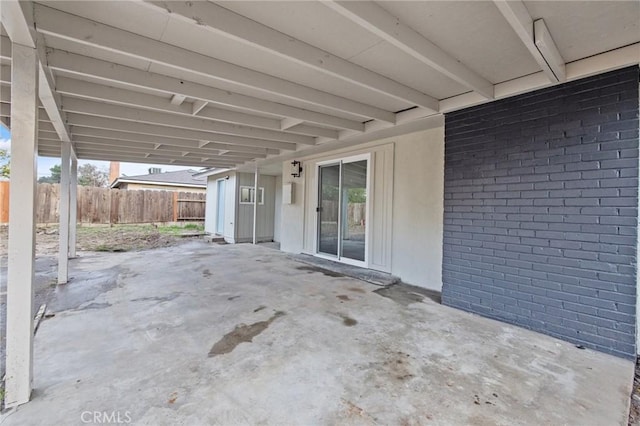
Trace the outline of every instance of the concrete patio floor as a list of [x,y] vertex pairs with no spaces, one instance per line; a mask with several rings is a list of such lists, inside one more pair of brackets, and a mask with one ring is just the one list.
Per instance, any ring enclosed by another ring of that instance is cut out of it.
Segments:
[[625,424],[634,366],[632,362],[589,350],[582,350],[556,339],[443,306],[400,290],[374,293],[381,287],[331,273],[326,275],[275,250],[247,245],[218,245],[195,241],[174,247],[131,253],[85,254],[72,262],[71,276],[82,276],[54,292],[49,307],[56,315],[42,322],[35,341],[35,376],[33,401],[3,415],[2,425],[40,425],[96,423],[95,415],[141,425],[338,424],[369,425],[469,424],[476,425],[551,424],[602,425]]

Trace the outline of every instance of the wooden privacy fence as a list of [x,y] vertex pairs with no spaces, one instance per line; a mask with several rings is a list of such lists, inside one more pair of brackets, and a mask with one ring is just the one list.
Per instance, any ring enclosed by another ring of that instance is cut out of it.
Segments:
[[[205,202],[206,194],[201,193],[143,190],[126,190],[79,186],[77,193],[77,217],[79,223],[104,224],[123,224],[189,221],[203,221],[205,214]],[[59,223],[59,203],[60,191],[59,184],[38,184],[36,205],[37,209],[37,224],[48,224]],[[9,182],[0,182],[0,223],[7,223],[9,216]]]
[[[346,216],[349,225],[360,224],[365,220],[366,214],[366,203],[347,203],[347,209]],[[323,221],[337,222],[338,203],[337,201],[327,200],[323,200],[322,204],[323,210]]]

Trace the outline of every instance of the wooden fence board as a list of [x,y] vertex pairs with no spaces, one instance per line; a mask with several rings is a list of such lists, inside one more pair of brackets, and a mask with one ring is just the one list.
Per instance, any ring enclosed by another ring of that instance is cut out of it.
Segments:
[[121,191],[111,191],[110,196],[110,210],[109,215],[110,219],[110,223],[120,223],[120,216],[119,212],[121,201]]
[[[366,203],[347,203],[347,217],[349,225],[361,223],[364,221],[366,214]],[[323,210],[323,221],[336,222],[338,217],[338,201],[325,200],[322,202]]]
[[53,223],[59,221],[59,198],[60,196],[59,185],[47,184],[40,184],[37,186],[36,203],[38,209],[36,219],[37,223]]
[[177,220],[197,220],[193,218],[204,218],[205,210],[205,194],[188,192],[179,192],[178,195],[177,205],[178,211]]
[[2,181],[0,184],[0,223],[4,223],[8,222],[9,212],[9,181]]
[[[79,223],[103,224],[124,224],[166,222],[185,220],[204,220],[206,194],[200,193],[145,190],[125,190],[79,186],[77,196],[78,203],[77,216]],[[59,222],[59,205],[60,191],[59,184],[37,184],[37,223],[44,224],[54,224]],[[8,223],[9,182],[0,182],[0,223]]]

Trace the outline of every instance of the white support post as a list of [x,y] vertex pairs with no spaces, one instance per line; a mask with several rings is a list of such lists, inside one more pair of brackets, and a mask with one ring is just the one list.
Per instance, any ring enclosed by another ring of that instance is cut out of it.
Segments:
[[257,216],[258,198],[259,190],[258,186],[259,172],[258,164],[257,161],[255,166],[254,181],[254,194],[253,217],[253,245],[257,244]]
[[61,147],[61,169],[60,190],[59,223],[59,245],[58,268],[58,284],[66,284],[68,280],[69,239],[69,220],[70,216],[69,211],[70,203],[70,172],[71,146],[71,142],[62,142]]
[[35,208],[36,198],[38,114],[38,62],[36,49],[13,43],[12,48],[12,109],[11,113],[12,149],[11,156],[12,166],[11,179],[8,254],[6,360],[5,403],[6,408],[14,407],[29,401],[32,388],[33,364],[33,287],[35,272]]
[[71,158],[70,183],[70,209],[69,222],[70,226],[69,231],[69,258],[76,258],[77,228],[77,170],[78,164],[75,150],[73,150]]

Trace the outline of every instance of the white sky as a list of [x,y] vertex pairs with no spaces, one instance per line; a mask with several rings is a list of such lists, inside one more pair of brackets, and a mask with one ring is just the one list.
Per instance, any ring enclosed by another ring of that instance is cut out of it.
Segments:
[[[124,163],[120,162],[120,170],[121,176],[125,175],[128,176],[143,175],[148,173],[148,168],[155,167],[161,168],[163,172],[182,170],[189,169],[189,167],[182,166],[168,165],[145,164],[129,163]],[[55,165],[60,163],[60,158],[38,157],[38,177],[46,176],[50,176],[50,168]],[[95,165],[100,169],[109,172],[109,162],[104,161],[82,160],[78,160],[79,165],[90,163]],[[196,167],[192,167],[192,169],[197,169]]]

